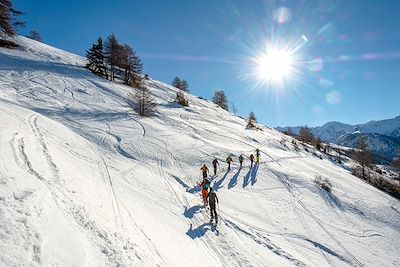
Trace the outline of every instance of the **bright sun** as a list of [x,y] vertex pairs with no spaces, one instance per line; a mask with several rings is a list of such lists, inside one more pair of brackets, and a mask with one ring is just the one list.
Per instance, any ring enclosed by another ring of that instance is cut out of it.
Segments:
[[285,79],[290,78],[294,71],[294,59],[290,51],[287,51],[283,49],[273,48],[268,50],[265,54],[261,55],[255,59],[256,66],[255,70],[257,78],[263,82],[272,83],[278,85],[282,85]]

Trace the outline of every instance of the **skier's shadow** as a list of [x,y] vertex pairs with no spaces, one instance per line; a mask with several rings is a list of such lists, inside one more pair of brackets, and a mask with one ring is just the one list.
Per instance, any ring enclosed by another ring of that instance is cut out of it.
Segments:
[[192,219],[193,218],[195,214],[199,212],[201,208],[201,205],[197,205],[192,207],[188,209],[186,208],[188,207],[185,207],[184,216],[190,219]]
[[200,192],[200,187],[198,186],[191,188],[187,190],[187,192],[192,194]]
[[257,181],[257,174],[259,166],[259,164],[257,164],[253,167],[255,168],[252,168],[251,173],[251,185],[253,186]]
[[244,176],[243,184],[243,188],[245,188],[250,182],[250,175],[253,168],[252,166],[248,171],[245,177]]
[[242,168],[240,167],[236,174],[233,176],[228,185],[228,189],[229,189],[233,187],[237,184],[239,174],[240,174]]
[[194,229],[192,224],[190,224],[190,227],[186,233],[187,235],[193,239],[199,238],[203,237],[206,233],[208,231],[212,231],[212,229],[210,225],[210,223],[203,223],[203,224]]
[[221,184],[222,184],[226,177],[229,172],[230,171],[227,171],[222,178],[214,183],[213,188],[214,191],[219,191],[217,190],[221,188]]

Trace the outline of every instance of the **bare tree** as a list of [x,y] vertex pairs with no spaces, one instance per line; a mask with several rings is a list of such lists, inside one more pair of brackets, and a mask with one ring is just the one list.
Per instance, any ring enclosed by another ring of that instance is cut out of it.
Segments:
[[36,30],[32,30],[27,37],[31,39],[35,40],[39,42],[42,42],[42,39],[38,31]]
[[341,160],[342,150],[338,147],[337,147],[334,149],[336,153],[336,161],[340,164],[342,164],[342,158]]
[[289,136],[293,136],[294,135],[291,127],[286,127],[288,128],[284,131],[282,132],[285,134]]
[[142,64],[140,59],[136,54],[136,53],[129,45],[125,44],[124,45],[120,47],[121,52],[120,53],[120,57],[118,61],[117,62],[118,66],[124,69],[124,80],[125,84],[131,84],[136,77],[138,77],[141,72],[142,68]]
[[362,178],[366,179],[365,178],[365,168],[371,165],[373,160],[371,153],[370,153],[368,145],[365,139],[362,135],[357,136],[356,145],[356,149],[353,156],[353,159],[357,161],[362,167]]
[[300,128],[299,136],[299,140],[306,143],[314,143],[315,139],[315,138],[310,129],[308,126],[304,126]]
[[222,108],[228,111],[229,111],[228,105],[228,101],[226,96],[224,92],[225,91],[220,90],[218,91],[216,91],[212,100],[213,100],[213,102]]
[[322,141],[320,137],[317,137],[315,140],[315,146],[318,151],[320,151],[322,148]]
[[118,41],[115,35],[116,34],[112,34],[107,37],[107,41],[105,43],[105,57],[106,61],[110,66],[111,73],[110,74],[110,80],[114,81],[115,77],[115,71],[117,66],[120,65],[121,53],[121,46]]
[[236,106],[233,102],[230,102],[230,108],[233,114],[236,115],[237,115],[238,111],[237,107]]
[[149,116],[153,115],[156,109],[156,103],[155,99],[151,94],[148,88],[143,79],[137,79],[135,82],[135,93],[129,93],[128,96],[129,101],[131,105],[139,115],[144,116]]

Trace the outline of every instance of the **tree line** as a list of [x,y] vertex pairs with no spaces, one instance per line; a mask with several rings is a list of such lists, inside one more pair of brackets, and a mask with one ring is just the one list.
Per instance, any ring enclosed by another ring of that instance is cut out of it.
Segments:
[[104,42],[100,36],[91,48],[86,51],[86,55],[87,61],[86,68],[96,75],[111,81],[121,80],[127,85],[131,86],[135,91],[128,93],[128,103],[140,116],[149,116],[155,113],[157,104],[149,89],[148,82],[148,75],[142,75],[142,70],[143,64],[133,48],[127,44],[120,44],[115,34],[110,34]]
[[117,76],[122,78],[125,84],[131,85],[134,84],[139,77],[142,71],[142,63],[140,58],[136,54],[132,47],[126,44],[120,44],[115,35],[116,34],[110,34],[104,43],[100,36],[88,51],[86,51],[86,57],[88,61],[86,67],[92,72],[101,77],[114,81]]

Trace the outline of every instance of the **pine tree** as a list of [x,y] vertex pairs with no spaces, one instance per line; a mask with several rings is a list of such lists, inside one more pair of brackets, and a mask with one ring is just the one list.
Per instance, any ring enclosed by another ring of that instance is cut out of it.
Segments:
[[175,77],[172,82],[171,85],[179,89],[181,88],[181,82],[182,82],[179,77]]
[[122,51],[121,46],[118,41],[115,35],[116,34],[112,34],[107,37],[107,41],[105,43],[105,57],[106,61],[110,66],[110,72],[111,70],[110,76],[110,80],[115,80],[115,75],[116,67],[121,64],[121,57],[122,57],[121,53]]
[[224,92],[225,91],[219,90],[221,91],[216,91],[213,98],[213,102],[222,108],[228,111],[229,111],[228,105],[228,101]]
[[189,92],[189,86],[186,80],[181,80],[180,89],[185,92]]
[[362,135],[357,136],[356,145],[356,150],[354,153],[353,157],[362,167],[362,178],[365,178],[365,168],[372,164],[372,156],[370,152],[369,153],[369,148],[367,143],[365,139]]
[[27,37],[31,39],[35,40],[39,42],[42,42],[42,39],[38,31],[36,30],[32,30],[28,36]]
[[128,98],[130,103],[139,115],[144,116],[149,116],[153,115],[156,109],[156,102],[154,98],[151,94],[148,88],[143,79],[138,79],[135,81],[136,89],[135,87],[135,92],[134,94],[130,93],[128,94]]
[[17,17],[23,14],[21,12],[14,9],[11,0],[0,0],[0,37],[8,36],[12,36],[16,34],[16,28],[18,27],[22,27],[26,24],[25,23],[18,20]]
[[86,67],[90,70],[95,74],[101,77],[106,77],[107,79],[107,68],[105,64],[105,58],[103,50],[103,42],[101,37],[99,37],[96,44],[93,44],[91,48],[87,51],[86,52],[86,57],[88,61]]
[[255,116],[254,112],[250,112],[248,117],[247,124],[246,128],[253,128],[257,125],[255,125],[257,122],[256,116]]

